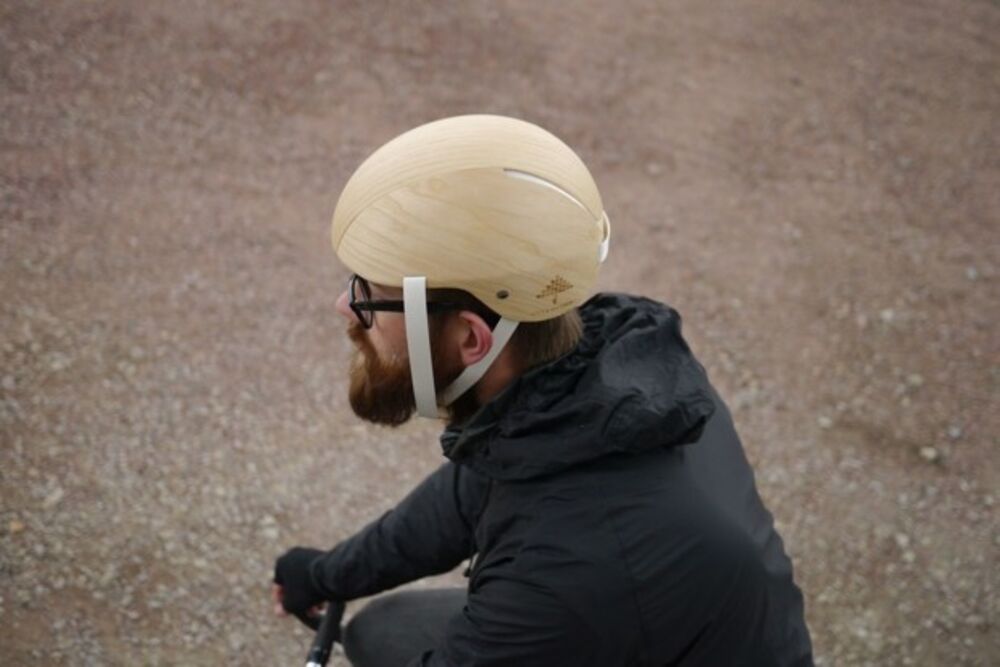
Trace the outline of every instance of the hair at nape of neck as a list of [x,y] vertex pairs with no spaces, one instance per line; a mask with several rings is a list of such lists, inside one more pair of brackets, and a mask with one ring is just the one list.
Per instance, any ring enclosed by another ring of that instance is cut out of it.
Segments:
[[[582,336],[583,326],[578,310],[575,308],[554,318],[535,322],[520,322],[508,345],[516,356],[517,363],[523,371],[554,361],[573,350]],[[445,301],[458,304],[464,309],[476,313],[493,329],[501,315],[493,311],[474,296],[464,290],[450,289],[430,289],[428,293],[428,301]],[[432,316],[431,321],[447,315]]]

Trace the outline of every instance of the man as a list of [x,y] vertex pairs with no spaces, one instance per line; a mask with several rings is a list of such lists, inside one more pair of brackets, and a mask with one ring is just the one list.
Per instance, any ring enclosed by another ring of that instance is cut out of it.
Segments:
[[596,186],[583,162],[562,141],[530,123],[496,116],[465,116],[437,121],[403,134],[376,151],[352,176],[338,202],[333,221],[334,251],[355,274],[336,304],[358,349],[351,371],[350,404],[362,419],[395,426],[418,414],[448,421],[440,442],[448,459],[395,508],[328,552],[296,547],[277,560],[274,593],[280,610],[302,614],[324,600],[341,602],[375,594],[428,575],[446,572],[468,558],[468,591],[414,591],[383,596],[363,609],[345,629],[347,657],[358,667],[389,665],[657,665],[810,665],[812,649],[789,559],[758,494],[730,416],[681,336],[680,316],[666,305],[617,293],[587,298],[609,246],[610,226]]

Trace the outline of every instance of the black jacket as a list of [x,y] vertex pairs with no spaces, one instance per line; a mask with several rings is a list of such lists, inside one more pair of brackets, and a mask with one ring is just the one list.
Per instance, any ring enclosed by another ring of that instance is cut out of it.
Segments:
[[460,428],[447,428],[440,441],[449,460],[393,509],[330,552],[314,572],[331,597],[345,600],[370,595],[421,577],[448,571],[475,552],[466,607],[451,623],[442,645],[413,664],[477,666],[802,665],[812,664],[810,641],[790,561],[755,488],[753,476],[728,413],[681,336],[679,314],[660,303],[624,295],[602,293],[580,308],[586,330],[579,346],[564,358],[525,374]]

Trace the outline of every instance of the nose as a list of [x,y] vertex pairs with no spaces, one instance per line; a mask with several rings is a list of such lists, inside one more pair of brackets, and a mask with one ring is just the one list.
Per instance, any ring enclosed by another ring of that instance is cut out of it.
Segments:
[[336,302],[336,308],[337,312],[346,318],[351,319],[355,319],[355,316],[349,305],[349,295],[348,290],[345,289],[339,296]]

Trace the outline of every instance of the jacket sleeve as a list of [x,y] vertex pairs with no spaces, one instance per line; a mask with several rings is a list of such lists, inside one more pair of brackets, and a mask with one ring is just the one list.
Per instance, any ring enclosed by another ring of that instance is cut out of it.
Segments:
[[489,480],[471,469],[448,462],[431,474],[395,507],[351,537],[336,546],[314,565],[312,575],[315,582],[329,598],[344,601],[372,595],[416,579],[449,571],[474,553],[474,527],[488,490]]
[[408,667],[494,667],[513,665],[521,667],[548,667],[559,664],[584,666],[592,664],[594,633],[588,631],[585,623],[554,595],[543,587],[527,581],[514,579],[494,579],[470,593],[466,607],[449,622],[445,637],[436,649],[427,652],[410,663]]

